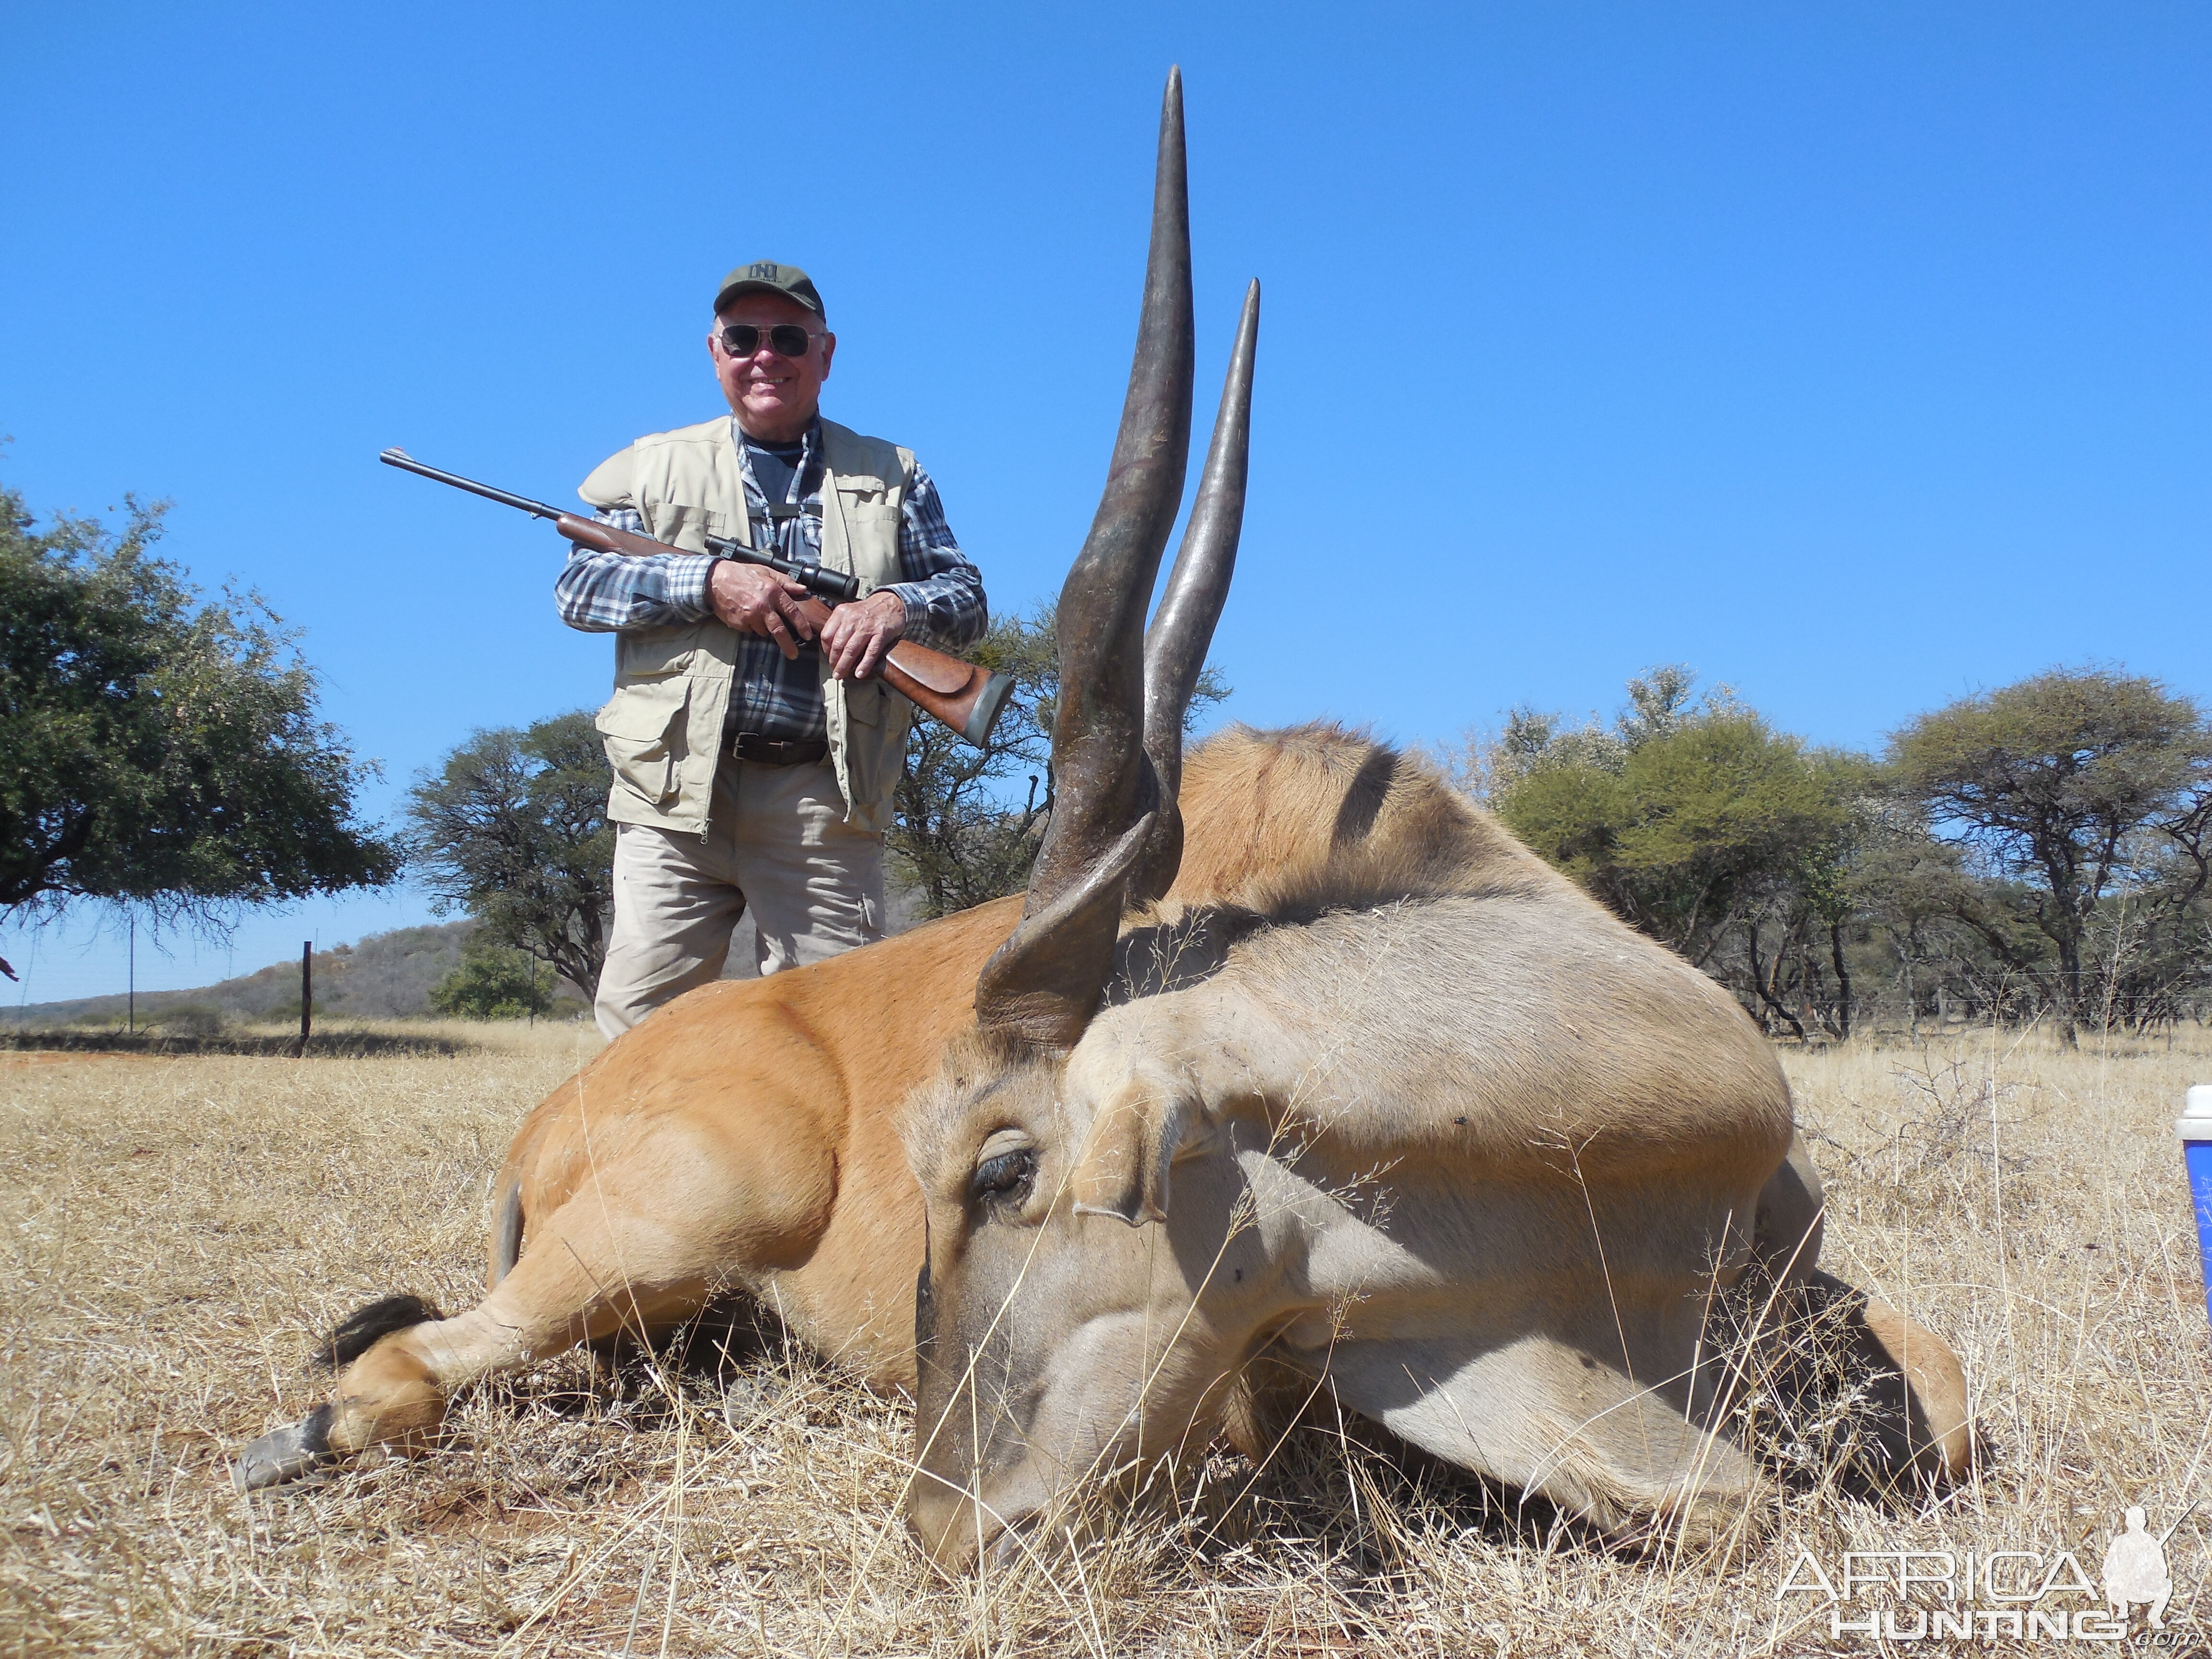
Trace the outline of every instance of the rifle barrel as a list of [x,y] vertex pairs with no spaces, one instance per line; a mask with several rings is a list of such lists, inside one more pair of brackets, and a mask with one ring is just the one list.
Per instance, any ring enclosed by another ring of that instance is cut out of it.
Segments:
[[386,449],[379,455],[381,462],[529,513],[539,517],[556,520],[565,515],[561,508],[534,501],[417,462],[397,447]]

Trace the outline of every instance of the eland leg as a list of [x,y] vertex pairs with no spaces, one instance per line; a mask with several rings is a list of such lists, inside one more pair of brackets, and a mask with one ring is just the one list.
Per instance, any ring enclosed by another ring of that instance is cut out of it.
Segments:
[[[338,1374],[332,1397],[300,1424],[279,1430],[246,1448],[234,1472],[242,1489],[271,1486],[378,1443],[419,1444],[436,1434],[454,1392],[484,1377],[520,1370],[572,1346],[626,1333],[642,1338],[684,1322],[731,1288],[756,1290],[766,1277],[805,1260],[829,1221],[836,1188],[829,1151],[797,1134],[734,1145],[714,1133],[691,1133],[665,1121],[632,1151],[614,1151],[558,1200],[532,1181],[507,1188],[493,1243],[494,1286],[478,1307],[449,1319],[416,1297],[387,1297],[342,1324],[328,1352]],[[539,1170],[558,1161],[560,1136],[539,1132],[529,1149]]]
[[[1825,1200],[1820,1177],[1801,1135],[1759,1195],[1754,1253],[1765,1274],[1746,1285],[1753,1297],[1775,1296],[1771,1308],[1748,1310],[1787,1345],[1826,1342],[1836,1350],[1827,1365],[1782,1362],[1814,1417],[1820,1415],[1813,1390],[1862,1382],[1869,1386],[1869,1408],[1859,1424],[1858,1474],[1887,1487],[1905,1475],[1942,1482],[1963,1478],[1972,1464],[1973,1441],[1966,1379],[1958,1357],[1943,1340],[1888,1304],[1854,1289],[1819,1267]],[[1834,1330],[1826,1340],[1815,1333],[1832,1320]]]
[[[395,1297],[373,1305],[342,1325],[331,1345],[340,1368],[331,1397],[301,1422],[264,1436],[241,1452],[234,1472],[241,1489],[252,1490],[300,1477],[318,1467],[380,1444],[420,1445],[435,1437],[454,1393],[483,1378],[518,1370],[580,1344],[626,1331],[643,1336],[696,1315],[724,1285],[714,1256],[652,1220],[602,1212],[593,1194],[567,1204],[496,1287],[473,1310],[448,1319],[414,1297]],[[420,1314],[401,1323],[409,1304]]]
[[1971,1470],[1974,1445],[1966,1382],[1957,1354],[1942,1340],[1890,1305],[1829,1279],[1828,1286],[1858,1301],[1855,1322],[1861,1355],[1880,1371],[1894,1374],[1894,1386],[1877,1390],[1876,1451],[1880,1467],[1869,1472],[1886,1484],[1905,1474],[1940,1483],[1961,1479]]

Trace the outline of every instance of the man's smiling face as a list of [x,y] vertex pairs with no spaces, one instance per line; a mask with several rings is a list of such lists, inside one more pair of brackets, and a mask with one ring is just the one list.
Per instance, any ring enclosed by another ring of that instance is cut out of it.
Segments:
[[[719,381],[744,432],[769,441],[791,441],[799,438],[817,412],[821,386],[829,376],[836,340],[823,327],[823,317],[781,294],[757,290],[735,295],[719,313],[708,342]],[[795,326],[809,333],[804,355],[786,356],[772,349],[769,331],[780,325]],[[732,324],[750,325],[760,331],[756,349],[744,356],[733,354],[723,344],[722,329]]]

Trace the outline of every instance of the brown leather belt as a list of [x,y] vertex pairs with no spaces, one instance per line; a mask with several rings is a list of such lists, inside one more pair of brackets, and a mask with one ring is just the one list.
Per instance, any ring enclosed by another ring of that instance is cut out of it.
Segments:
[[824,739],[797,740],[779,740],[749,732],[739,732],[734,739],[732,752],[738,760],[774,766],[818,763],[827,758],[829,746]]

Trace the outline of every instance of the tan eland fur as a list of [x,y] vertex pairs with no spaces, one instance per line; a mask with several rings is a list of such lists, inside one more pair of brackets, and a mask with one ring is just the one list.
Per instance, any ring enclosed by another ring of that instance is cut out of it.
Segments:
[[[1737,1291],[1787,1310],[1837,1285],[1816,1274],[1818,1181],[1793,1146],[1790,1096],[1771,1048],[1721,987],[1601,907],[1413,759],[1333,728],[1221,736],[1201,751],[1213,793],[1187,803],[1186,883],[1125,930],[1108,1005],[1065,1054],[963,1041],[907,1130],[931,1220],[918,1430],[925,1437],[908,1515],[940,1560],[956,1564],[1018,1530],[1085,1480],[1139,1468],[1205,1435],[1254,1364],[1310,1394],[1318,1387],[1431,1453],[1556,1501],[1608,1530],[1708,1531],[1731,1518],[1752,1474],[1746,1452],[1717,1428],[1742,1364],[1724,1352],[1718,1299]],[[1963,1382],[1948,1348],[1877,1304],[1858,1322],[1909,1364],[1908,1452],[1955,1474],[1968,1452]]]

